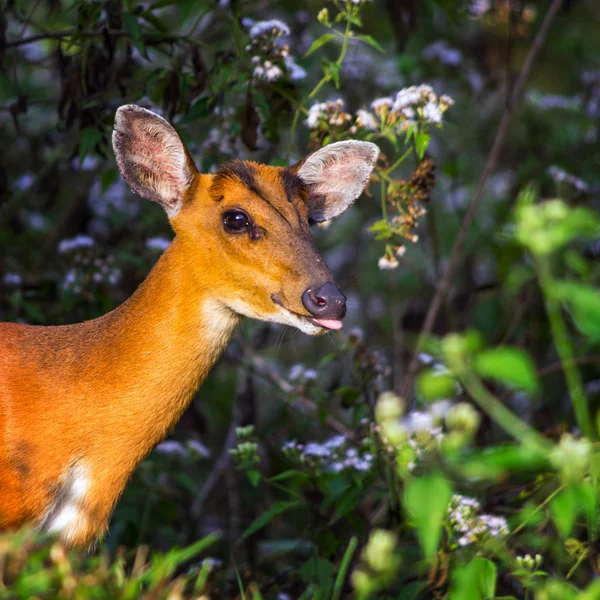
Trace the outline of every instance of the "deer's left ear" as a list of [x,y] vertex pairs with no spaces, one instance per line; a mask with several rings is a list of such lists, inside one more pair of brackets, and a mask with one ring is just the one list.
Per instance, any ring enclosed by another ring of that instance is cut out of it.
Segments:
[[309,193],[308,203],[310,219],[315,222],[327,221],[341,214],[360,196],[367,184],[379,153],[379,149],[374,143],[351,140],[331,144],[309,155],[294,167],[298,175],[307,186]]

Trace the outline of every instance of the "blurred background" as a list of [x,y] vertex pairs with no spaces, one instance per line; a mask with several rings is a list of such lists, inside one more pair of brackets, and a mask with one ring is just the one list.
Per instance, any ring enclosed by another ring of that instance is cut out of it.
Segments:
[[[415,374],[438,360],[429,351],[419,354],[416,373],[410,363],[428,308],[486,164],[502,114],[509,107],[514,113],[495,167],[488,176],[479,207],[457,260],[449,289],[431,330],[434,337],[474,327],[488,346],[509,344],[525,349],[544,374],[543,395],[509,391],[502,399],[524,421],[553,439],[574,426],[569,399],[544,311],[544,298],[530,273],[531,261],[515,240],[513,211],[520,190],[531,184],[541,198],[561,197],[569,207],[597,208],[600,201],[600,5],[593,0],[562,1],[516,105],[510,105],[515,82],[550,6],[548,1],[494,0],[378,0],[342,3],[256,0],[0,0],[0,320],[55,326],[93,318],[113,309],[133,293],[173,237],[163,209],[132,194],[118,173],[110,142],[116,108],[134,102],[162,114],[176,126],[202,172],[211,172],[234,157],[281,165],[293,163],[324,141],[307,112],[314,103],[342,99],[347,113],[370,109],[373,100],[396,95],[401,88],[426,83],[455,101],[432,130],[427,156],[435,164],[435,184],[424,204],[425,212],[396,269],[379,268],[384,246],[366,228],[382,217],[376,182],[348,212],[325,228],[314,228],[317,245],[349,302],[343,333],[314,338],[270,324],[246,321],[173,432],[137,470],[114,514],[102,551],[132,561],[139,546],[163,553],[217,532],[222,536],[200,560],[212,555],[210,597],[234,598],[240,593],[239,580],[256,583],[265,598],[330,597],[301,594],[336,571],[352,534],[363,544],[374,524],[401,524],[399,512],[376,513],[386,495],[386,471],[367,444],[377,395],[388,389],[403,395],[407,410],[419,409],[422,398],[413,387]],[[267,486],[263,480],[298,468],[297,444],[320,443],[339,435],[362,438],[360,455],[369,465],[356,469],[354,482],[330,479],[325,487],[310,474]],[[338,74],[316,89],[325,71],[339,57],[343,36],[314,44],[326,32],[322,10],[328,8],[332,24],[340,9],[359,4],[361,21],[351,26],[366,39],[350,38]],[[574,342],[590,407],[597,407],[600,378],[596,338]],[[595,285],[600,244],[577,239],[577,250],[564,258],[565,267]],[[504,439],[495,422],[484,416],[474,444],[481,448]],[[381,598],[443,597],[444,583],[399,595],[408,584]],[[522,585],[508,575],[499,582],[504,594],[522,598]],[[507,505],[508,488],[489,492],[486,506]],[[412,155],[395,174],[408,179],[419,163]],[[303,499],[297,506],[284,506],[286,485]],[[379,142],[389,166],[395,147],[385,139]],[[252,450],[233,450],[240,439],[248,439]],[[416,568],[407,580],[428,582]],[[260,34],[277,29],[275,40]],[[354,597],[347,581],[343,597]]]

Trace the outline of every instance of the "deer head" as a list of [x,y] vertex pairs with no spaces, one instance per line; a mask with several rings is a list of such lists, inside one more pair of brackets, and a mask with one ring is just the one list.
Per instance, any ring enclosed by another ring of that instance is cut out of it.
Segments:
[[379,151],[375,144],[359,141],[345,141],[331,144],[309,155],[295,165],[285,168],[238,160],[226,164],[213,174],[199,174],[189,153],[173,127],[160,116],[135,105],[126,105],[117,110],[113,138],[113,146],[120,170],[132,191],[163,206],[175,232],[178,246],[188,259],[190,277],[196,278],[199,297],[209,296],[225,308],[247,317],[294,326],[308,334],[318,334],[330,329],[339,329],[346,310],[345,299],[315,247],[310,230],[311,224],[328,220],[341,214],[359,197],[368,181]]

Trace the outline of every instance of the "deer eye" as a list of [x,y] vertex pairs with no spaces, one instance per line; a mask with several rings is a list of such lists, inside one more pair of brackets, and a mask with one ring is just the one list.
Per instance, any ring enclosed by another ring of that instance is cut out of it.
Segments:
[[250,225],[249,217],[242,211],[238,210],[231,210],[225,212],[223,215],[223,222],[225,230],[231,233],[240,233],[246,231]]

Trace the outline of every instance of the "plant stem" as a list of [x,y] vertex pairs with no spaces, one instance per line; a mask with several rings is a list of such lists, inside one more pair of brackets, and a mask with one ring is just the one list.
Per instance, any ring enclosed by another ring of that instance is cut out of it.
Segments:
[[404,160],[410,155],[413,150],[413,146],[410,146],[400,158],[396,160],[396,162],[390,167],[381,173],[385,176],[386,180],[392,172],[403,163]]
[[467,368],[458,372],[459,379],[466,389],[482,410],[508,433],[517,440],[523,443],[536,447],[541,450],[547,451],[552,444],[542,436],[534,429],[520,419],[497,399],[494,395],[490,393],[476,376]]
[[[286,156],[289,161],[291,153],[291,149],[299,117],[300,112],[305,111],[304,104],[302,101],[298,106],[295,112],[290,130]],[[345,31],[343,37],[342,47],[338,58],[334,64],[340,67],[345,57],[348,46],[348,41],[351,36],[351,23],[349,19],[347,19]],[[313,99],[325,84],[331,80],[331,75],[326,72],[318,83],[308,96],[309,101]],[[350,11],[350,3],[349,0],[346,4],[346,10]]]
[[553,296],[553,280],[547,258],[540,257],[537,262],[540,284],[544,295],[545,303],[553,339],[557,349],[578,424],[583,434],[590,439],[595,439],[594,433],[588,408],[587,401],[579,372],[575,365],[572,347],[569,340],[567,328],[562,316],[559,302]]

